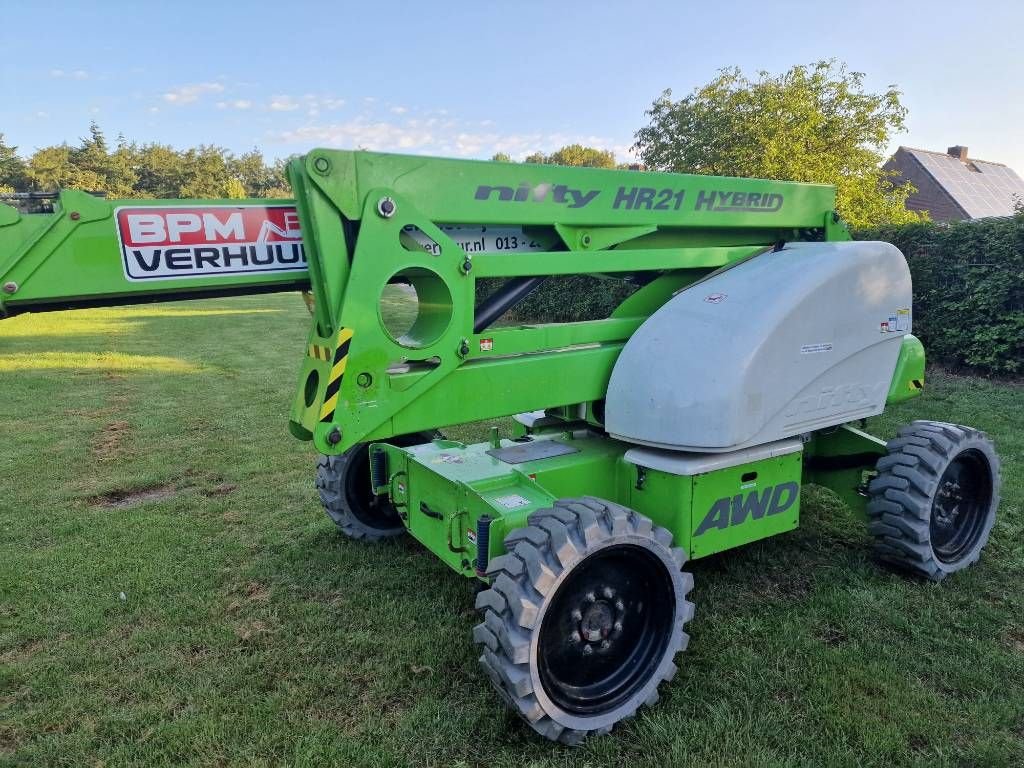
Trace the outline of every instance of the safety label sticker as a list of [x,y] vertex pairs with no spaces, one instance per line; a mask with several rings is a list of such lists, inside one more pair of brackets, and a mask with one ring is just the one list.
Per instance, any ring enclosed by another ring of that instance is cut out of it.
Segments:
[[900,308],[888,316],[887,319],[880,323],[880,332],[884,334],[887,333],[907,333],[910,329],[910,308]]
[[117,208],[115,214],[125,276],[130,281],[157,279],[198,278],[222,275],[295,271],[306,271],[307,265],[298,214],[294,206],[240,205],[195,205],[191,206],[134,206]]
[[900,332],[905,332],[909,331],[910,323],[910,309],[908,308],[897,309],[896,318],[896,330]]
[[511,494],[504,496],[494,498],[494,502],[504,508],[510,510],[520,508],[531,505],[529,499],[517,494]]
[[802,345],[800,349],[800,354],[811,354],[827,352],[831,352],[833,349],[833,343],[817,343],[815,344],[810,344]]
[[461,457],[456,455],[445,453],[440,453],[430,462],[436,464],[442,463],[449,464],[460,464],[464,463],[464,459]]

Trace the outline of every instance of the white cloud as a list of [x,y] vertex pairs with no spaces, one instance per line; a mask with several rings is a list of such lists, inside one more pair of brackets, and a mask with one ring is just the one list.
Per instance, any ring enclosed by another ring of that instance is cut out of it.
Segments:
[[[632,159],[628,144],[593,135],[561,133],[505,133],[490,124],[483,126],[478,122],[469,127],[452,118],[411,118],[399,121],[375,118],[365,115],[345,121],[324,123],[311,122],[303,126],[271,132],[268,137],[271,141],[287,144],[352,148],[362,147],[373,151],[394,151],[462,157],[489,157],[500,151],[520,160],[535,151],[550,152],[563,146],[576,143],[613,151],[620,162]],[[448,114],[438,109],[434,114]]]
[[212,94],[221,93],[225,90],[222,84],[214,82],[206,82],[204,83],[190,84],[177,87],[163,94],[163,100],[169,103],[177,105],[186,104],[195,102],[205,95]]
[[400,106],[394,106],[389,109],[393,114],[400,115],[404,114],[408,111],[406,107]]
[[323,125],[309,125],[272,134],[273,139],[282,143],[315,144],[349,147],[364,147],[371,150],[400,149],[410,150],[424,148],[435,142],[435,136],[427,129],[398,126],[384,121],[374,120],[364,117],[358,117],[348,121]]
[[216,103],[217,109],[226,109],[247,110],[251,108],[253,104],[250,100],[242,99],[235,99],[237,100],[221,101]]
[[272,111],[293,111],[300,108],[300,104],[294,100],[289,96],[274,96],[269,104],[269,109]]
[[342,108],[346,103],[344,99],[331,96],[319,95],[307,93],[298,98],[288,95],[274,95],[265,107],[271,111],[282,112],[291,112],[301,108],[306,110],[307,115],[315,117],[323,111],[336,111]]
[[50,70],[49,75],[54,78],[65,78],[65,77],[78,80],[83,80],[88,79],[91,75],[85,70],[81,69],[77,69],[70,71],[58,68]]

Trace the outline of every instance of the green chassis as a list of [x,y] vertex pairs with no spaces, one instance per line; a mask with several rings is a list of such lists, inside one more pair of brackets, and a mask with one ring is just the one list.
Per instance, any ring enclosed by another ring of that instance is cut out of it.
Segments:
[[[598,415],[612,367],[630,335],[678,290],[722,268],[790,240],[849,240],[847,229],[835,213],[833,187],[757,180],[452,160],[318,149],[290,163],[289,173],[296,201],[164,200],[107,201],[79,192],[62,192],[52,214],[25,215],[0,204],[0,310],[10,315],[22,311],[300,289],[311,291],[313,318],[290,415],[290,431],[329,455],[371,443],[375,491],[390,495],[410,532],[456,571],[472,577],[503,551],[502,539],[532,512],[562,497],[593,495],[634,508],[670,530],[689,557],[699,557],[792,529],[799,523],[799,485],[810,481],[829,487],[862,512],[864,477],[884,450],[884,444],[849,425],[812,435],[796,453],[693,476],[677,476],[628,462],[627,446],[603,435]],[[126,279],[113,215],[117,207],[296,205],[308,269],[171,278],[139,283]],[[607,318],[581,322],[490,327],[477,283],[482,279],[524,288],[534,278],[577,275],[640,278],[641,286]],[[509,464],[486,451],[525,445],[508,440],[469,446],[444,441],[403,449],[384,443],[393,437],[449,425],[545,409],[545,426],[526,439],[557,442],[562,455]],[[514,228],[540,248],[529,252],[465,251],[446,225]],[[397,281],[414,287],[419,303],[419,315],[405,334],[395,339],[384,326],[379,299],[386,286]],[[889,403],[918,395],[923,381],[924,353],[919,341],[907,335],[890,390]]]

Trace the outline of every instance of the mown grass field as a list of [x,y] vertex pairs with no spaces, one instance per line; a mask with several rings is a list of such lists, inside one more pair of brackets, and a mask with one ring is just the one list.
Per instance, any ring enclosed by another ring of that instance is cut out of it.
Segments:
[[[883,436],[915,417],[976,424],[994,436],[1004,461],[1003,505],[982,565],[939,586],[906,579],[876,566],[863,527],[824,492],[807,492],[800,531],[693,564],[697,615],[679,677],[663,689],[662,703],[614,732],[575,750],[541,742],[501,705],[478,670],[469,632],[476,621],[471,587],[407,539],[372,546],[344,540],[321,511],[312,484],[313,450],[287,435],[286,417],[309,318],[297,296],[277,296],[22,317],[0,323],[0,763],[12,765],[614,766],[1021,766],[1024,758],[1024,396],[1021,386],[933,374],[925,397],[891,410],[870,427]],[[453,434],[473,438],[473,427]]]

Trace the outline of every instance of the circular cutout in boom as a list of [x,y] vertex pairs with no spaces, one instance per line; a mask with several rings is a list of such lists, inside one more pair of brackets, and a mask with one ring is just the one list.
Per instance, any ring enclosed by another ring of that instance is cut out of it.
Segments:
[[441,338],[449,326],[453,316],[452,294],[442,277],[429,269],[416,267],[400,271],[392,277],[382,291],[378,306],[378,312],[382,326],[390,338],[403,347],[418,349],[431,346]]

